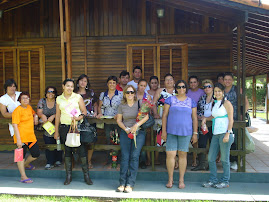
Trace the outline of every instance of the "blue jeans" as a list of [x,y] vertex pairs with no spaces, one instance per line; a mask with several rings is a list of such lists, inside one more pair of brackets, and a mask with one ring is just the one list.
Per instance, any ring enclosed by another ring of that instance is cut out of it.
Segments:
[[134,140],[129,138],[128,137],[127,133],[123,130],[121,130],[120,136],[121,156],[120,177],[120,185],[133,187],[135,183],[136,178],[139,164],[139,158],[142,147],[144,146],[146,133],[143,129],[138,131],[138,135],[136,137],[136,141],[137,149],[134,144]]
[[[222,182],[229,183],[230,177],[230,150],[231,146],[234,141],[234,135],[230,134],[229,138],[229,142],[225,143],[223,141],[225,134],[221,134],[217,135],[213,135],[210,146],[208,157],[210,176],[209,181],[215,183]],[[223,168],[223,175],[219,182],[217,176],[217,172],[216,159],[220,149],[221,153],[221,160]]]

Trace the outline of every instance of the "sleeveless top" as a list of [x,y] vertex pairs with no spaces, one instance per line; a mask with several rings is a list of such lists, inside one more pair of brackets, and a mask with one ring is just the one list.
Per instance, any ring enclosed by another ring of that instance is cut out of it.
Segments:
[[228,115],[226,109],[223,104],[221,106],[221,100],[219,101],[214,100],[215,104],[212,109],[212,116],[214,117],[212,125],[212,130],[214,135],[222,134],[227,132],[229,120],[228,119]]

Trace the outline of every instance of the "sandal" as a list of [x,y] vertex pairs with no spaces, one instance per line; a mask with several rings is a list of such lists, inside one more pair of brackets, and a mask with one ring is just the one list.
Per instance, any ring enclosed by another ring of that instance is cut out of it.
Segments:
[[116,190],[116,192],[123,192],[125,188],[122,184],[121,186],[119,186]]
[[173,180],[172,183],[169,183],[169,181],[166,185],[166,188],[172,188],[173,186]]
[[126,186],[124,190],[125,193],[131,193],[133,190],[134,189],[130,186]]
[[28,165],[31,167],[25,167],[25,170],[34,170],[35,168],[36,167],[31,164]]
[[31,178],[27,178],[29,179],[21,180],[20,181],[21,183],[25,183],[27,184],[30,183],[28,184],[33,183],[33,180]]
[[179,181],[179,189],[184,189],[185,187],[184,181],[182,182],[183,181]]

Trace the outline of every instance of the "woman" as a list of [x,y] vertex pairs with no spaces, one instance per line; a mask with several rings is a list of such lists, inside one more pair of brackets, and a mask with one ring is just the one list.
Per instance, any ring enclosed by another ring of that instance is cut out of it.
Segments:
[[[6,93],[6,94],[0,97],[0,110],[4,118],[8,118],[11,119],[12,117],[12,113],[20,104],[20,102],[18,100],[18,98],[21,93],[22,92],[15,91],[17,90],[17,86],[16,82],[12,79],[8,79],[5,83],[4,85],[4,89]],[[9,130],[12,137],[13,137],[14,133],[14,131],[13,127],[11,123],[9,123]]]
[[[200,120],[204,117],[210,117],[211,115],[213,99],[213,88],[214,86],[212,80],[208,79],[205,80],[201,82],[205,93],[203,96],[201,96],[198,102],[197,111],[198,119],[200,119]],[[209,127],[208,129],[208,133],[206,134],[200,133],[198,141],[198,147],[201,148],[206,148],[207,142],[209,139],[211,142],[212,134],[212,127]],[[203,170],[207,170],[207,166],[206,155],[205,153],[200,153],[199,155],[198,153],[199,164],[191,170],[194,171]]]
[[[137,99],[141,104],[143,99],[144,100],[145,99],[146,100],[151,101],[151,96],[145,93],[145,90],[147,86],[147,81],[144,79],[140,79],[138,83],[137,94]],[[145,153],[145,151],[142,151],[141,153],[140,162],[140,166],[142,169],[146,169],[146,167],[150,165],[150,152]],[[151,138],[150,134],[148,135],[146,135],[146,145],[149,146],[151,145]]]
[[[56,111],[55,126],[55,130],[54,139],[61,137],[62,142],[66,142],[66,137],[70,127],[71,123],[75,120],[76,122],[82,120],[85,115],[86,117],[87,111],[84,102],[82,98],[79,94],[73,92],[74,88],[74,80],[70,79],[65,79],[62,86],[63,87],[63,91],[62,95],[58,96],[56,100]],[[91,185],[93,184],[89,176],[88,164],[87,163],[85,149],[84,144],[80,144],[82,145],[77,148],[73,148],[65,145],[65,159],[66,179],[63,185],[69,185],[72,180],[72,156],[76,149],[80,157],[82,170],[83,170],[84,178],[86,184]],[[71,111],[76,111],[76,113],[71,113]]]
[[164,110],[162,120],[162,138],[166,143],[166,152],[167,156],[166,163],[169,177],[168,182],[166,185],[167,188],[172,188],[173,184],[173,175],[175,163],[175,158],[178,151],[179,163],[179,188],[181,189],[185,188],[184,179],[184,175],[186,170],[187,164],[187,153],[189,150],[189,145],[190,141],[193,143],[197,142],[197,134],[198,127],[197,112],[196,103],[190,98],[186,96],[187,88],[187,83],[182,80],[178,80],[175,85],[176,96],[171,96],[165,100]]
[[[78,77],[76,84],[76,88],[75,92],[81,95],[84,101],[87,111],[87,116],[96,117],[98,108],[97,98],[93,90],[89,89],[90,85],[89,79],[87,75],[83,74]],[[88,144],[86,149],[88,154],[88,164],[90,169],[94,168],[93,167],[92,160],[93,150],[93,146],[92,144]]]
[[[121,158],[120,177],[120,185],[116,191],[119,192],[124,192],[128,193],[132,192],[135,183],[139,162],[139,156],[142,148],[145,142],[145,135],[146,135],[145,131],[138,128],[149,119],[147,114],[143,119],[136,123],[136,119],[138,112],[138,103],[136,95],[136,89],[132,85],[128,85],[124,88],[123,95],[123,99],[121,104],[118,109],[117,123],[121,129],[120,136],[121,155],[122,159]],[[134,140],[129,138],[128,135],[129,133],[136,134],[136,146],[135,148]]]
[[[40,155],[39,147],[38,146],[36,137],[34,131],[34,124],[37,125],[38,123],[38,118],[35,112],[30,105],[30,96],[28,92],[22,92],[17,100],[22,104],[19,106],[13,111],[12,116],[12,122],[14,129],[15,134],[14,139],[14,143],[18,145],[16,146],[19,148],[23,148],[23,161],[21,161],[17,162],[17,164],[19,171],[21,175],[21,179],[20,182],[25,183],[33,183],[33,180],[30,178],[28,178],[25,172],[25,169],[31,169],[31,170],[35,168],[34,166],[30,164],[33,161],[37,159]],[[30,152],[30,153],[25,162],[25,157],[27,149],[28,148]]]
[[[209,181],[202,184],[203,187],[214,187],[219,189],[229,187],[230,171],[230,149],[232,144],[234,140],[234,135],[232,130],[233,124],[233,107],[230,101],[224,99],[224,89],[225,89],[223,85],[219,83],[216,83],[214,89],[214,94],[215,98],[212,109],[212,116],[208,117],[204,117],[202,120],[202,125],[206,124],[206,121],[213,119],[212,128],[213,135],[210,146],[208,157],[210,176]],[[216,158],[220,150],[221,154],[221,160],[223,168],[223,176],[219,181],[217,178],[217,173]]]
[[[44,124],[49,121],[49,122],[54,123],[56,112],[56,103],[57,91],[55,87],[53,86],[48,86],[45,90],[45,98],[40,99],[37,106],[37,114],[41,120],[43,124]],[[62,161],[62,151],[56,151],[58,150],[51,151],[47,149],[45,151],[47,162],[46,166],[45,167],[46,170],[49,170],[55,166],[60,166]],[[46,130],[43,135],[43,137],[45,144],[56,144],[53,134],[50,135]]]
[[152,101],[156,92],[159,87],[159,81],[157,76],[151,76],[149,82],[150,91],[149,89],[147,92],[151,97]]
[[[117,81],[117,77],[115,76],[109,76],[107,80],[107,85],[108,89],[106,92],[102,92],[100,95],[99,100],[98,113],[97,118],[99,118],[99,119],[103,116],[109,116],[115,119],[117,119],[118,108],[121,102],[123,96],[123,92],[121,91],[116,90]],[[119,128],[117,124],[105,124],[104,126],[107,144],[111,144],[111,139],[110,134],[115,132],[119,132]],[[112,161],[111,157],[108,152],[107,157],[107,162],[104,164],[109,164],[108,168],[111,169],[111,165]],[[101,108],[103,105],[103,113],[101,109]]]

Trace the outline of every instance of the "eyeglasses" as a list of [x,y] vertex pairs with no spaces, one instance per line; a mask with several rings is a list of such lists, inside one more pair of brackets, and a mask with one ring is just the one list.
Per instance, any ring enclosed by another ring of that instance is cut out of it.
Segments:
[[126,91],[126,94],[134,94],[136,92],[132,91]]
[[20,99],[25,100],[30,100],[30,98],[28,97],[23,97]]
[[185,86],[178,86],[175,88],[180,89],[185,89],[187,87]]
[[55,91],[53,89],[52,91],[48,90],[47,93],[55,93]]
[[203,86],[203,89],[209,88],[213,88],[212,87],[211,85],[206,85],[208,86]]

